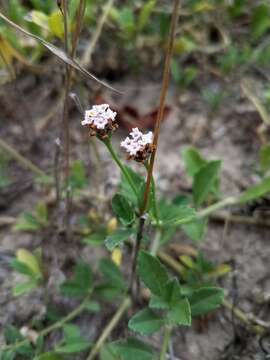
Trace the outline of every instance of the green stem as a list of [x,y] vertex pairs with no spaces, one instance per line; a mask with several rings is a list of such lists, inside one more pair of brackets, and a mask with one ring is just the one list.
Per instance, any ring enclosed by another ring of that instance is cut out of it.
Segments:
[[113,159],[125,177],[133,191],[137,198],[139,199],[139,194],[137,189],[130,175],[123,164],[114,150],[112,145],[110,139],[106,139],[101,141],[105,144]]
[[170,326],[166,326],[164,331],[164,335],[161,349],[160,354],[159,360],[166,360],[166,355],[169,342],[172,331],[172,327]]
[[130,306],[131,305],[131,301],[129,297],[126,297],[121,304],[117,311],[112,318],[108,324],[104,329],[90,353],[86,360],[92,360],[96,357],[104,343],[112,331],[118,323],[120,319],[121,319],[123,315]]
[[161,229],[159,228],[157,228],[153,241],[151,244],[151,246],[150,251],[152,255],[156,255],[157,252],[160,244],[161,233]]
[[[150,191],[152,191],[153,197],[153,212],[155,220],[156,220],[157,226],[159,226],[159,216],[157,204],[156,197],[156,188],[154,178],[152,175],[151,180],[151,186]],[[144,165],[148,173],[149,167],[149,166],[147,162],[145,162]]]
[[[86,305],[89,301],[90,295],[88,295],[78,307],[77,307],[65,317],[61,319],[55,323],[42,330],[38,335],[42,337],[43,337],[56,330],[60,328],[66,323],[72,320],[76,317],[84,310]],[[26,339],[19,342],[5,346],[0,349],[2,351],[12,350],[13,351],[22,346],[27,344],[30,340]]]
[[171,226],[175,226],[189,223],[195,220],[204,218],[205,217],[211,214],[220,209],[230,205],[236,205],[240,202],[238,197],[229,197],[216,203],[198,212],[196,215],[181,219],[181,220],[176,221],[169,224]]
[[216,203],[200,211],[199,210],[198,216],[201,218],[205,217],[220,209],[230,205],[236,205],[239,201],[237,197],[229,197]]

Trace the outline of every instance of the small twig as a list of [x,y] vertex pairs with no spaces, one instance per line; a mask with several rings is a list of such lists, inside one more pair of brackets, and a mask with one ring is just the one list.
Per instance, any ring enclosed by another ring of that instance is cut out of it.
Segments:
[[3,139],[0,139],[0,148],[1,148],[5,151],[13,158],[26,168],[30,170],[36,175],[42,177],[46,177],[46,173],[39,168],[28,159],[22,155],[10,145],[6,143]]
[[86,48],[81,61],[81,65],[84,66],[91,64],[91,58],[99,38],[102,32],[103,28],[105,24],[110,11],[114,3],[114,0],[108,0],[107,4],[104,6],[103,13],[99,20],[94,34],[89,44]]
[[117,325],[120,320],[131,304],[131,301],[129,297],[128,297],[123,300],[123,301],[117,311],[112,318],[105,328],[92,349],[86,360],[92,360],[96,357],[104,343],[111,333],[112,331]]

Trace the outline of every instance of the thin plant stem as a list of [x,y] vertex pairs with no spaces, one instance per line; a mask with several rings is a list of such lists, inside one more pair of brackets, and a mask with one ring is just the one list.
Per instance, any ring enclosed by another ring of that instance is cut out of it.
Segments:
[[195,220],[201,219],[205,217],[210,215],[218,210],[228,206],[235,205],[241,203],[240,198],[241,197],[228,197],[206,208],[201,210],[195,215],[190,216],[173,222],[168,225],[172,226],[176,226],[186,224],[191,222]]
[[165,326],[164,334],[163,339],[162,345],[160,353],[159,360],[166,360],[166,355],[170,338],[172,331],[172,327],[170,326]]
[[[69,322],[75,318],[83,312],[86,306],[89,301],[91,293],[82,301],[82,303],[66,316],[58,321],[42,330],[39,334],[40,337],[43,337],[56,330],[62,327],[68,322]],[[27,344],[30,340],[26,339],[19,342],[5,346],[0,349],[2,351],[13,350],[13,351],[22,346]]]
[[141,209],[141,213],[144,213],[147,207],[147,205],[149,194],[154,165],[158,143],[161,122],[163,118],[164,114],[166,96],[168,88],[170,72],[170,66],[173,53],[173,49],[176,30],[178,19],[178,9],[180,4],[180,0],[174,0],[174,4],[173,9],[171,23],[169,38],[169,43],[167,49],[164,67],[162,84],[161,88],[160,101],[159,108],[155,125],[153,143],[154,149],[150,159],[144,195],[143,205]]
[[110,153],[114,161],[120,169],[122,173],[125,177],[133,191],[139,201],[139,194],[137,189],[130,175],[116,153],[111,143],[110,139],[104,139],[106,140],[102,140],[105,145]]
[[[67,240],[70,236],[70,219],[71,197],[69,185],[70,169],[70,129],[68,113],[69,94],[71,89],[72,69],[70,65],[66,64],[65,87],[64,103],[62,117],[62,121],[64,132],[64,145],[65,167],[65,176],[66,198],[66,207],[65,220],[66,234]],[[74,35],[73,35],[71,52],[70,53],[71,59],[73,59],[75,55],[80,32],[82,25],[82,20],[84,15],[85,7],[85,0],[80,0],[78,7],[77,16]],[[62,0],[62,10],[64,22],[64,42],[65,52],[69,55],[68,22],[68,11],[67,0]]]
[[[158,226],[159,224],[159,215],[157,203],[156,196],[156,188],[154,178],[152,175],[151,182],[151,189],[153,197],[153,211],[155,220],[157,224]],[[148,171],[149,166],[147,161],[144,164],[147,171]]]
[[153,241],[152,240],[150,251],[152,255],[156,255],[157,252],[160,244],[161,233],[161,229],[159,228],[157,228],[156,231]]
[[[71,75],[70,66],[66,64],[65,66],[66,70],[65,79],[65,92],[63,110],[62,117],[62,121],[64,133],[64,152],[65,162],[64,166],[65,180],[66,195],[65,202],[65,224],[66,238],[69,239],[70,237],[70,192],[69,185],[70,163],[70,133],[68,113],[68,109],[69,95],[71,84]],[[69,46],[68,45],[68,27],[67,0],[62,0],[62,7],[64,23],[64,43],[65,51],[68,55]]]
[[116,312],[99,337],[96,343],[92,349],[86,360],[92,360],[96,357],[104,343],[111,333],[112,331],[117,325],[124,314],[130,306],[131,305],[131,301],[129,297],[126,297],[121,304]]
[[145,221],[145,216],[140,216],[139,221],[138,229],[137,233],[136,240],[133,252],[132,259],[131,273],[130,277],[129,290],[131,293],[135,295],[136,292],[134,291],[133,293],[134,288],[134,284],[136,279],[136,267],[138,255],[142,240],[143,236],[143,232]]

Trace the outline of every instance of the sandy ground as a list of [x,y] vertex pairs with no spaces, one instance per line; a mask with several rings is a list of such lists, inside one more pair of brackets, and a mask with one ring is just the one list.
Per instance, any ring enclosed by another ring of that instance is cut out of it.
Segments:
[[[258,115],[244,98],[237,94],[228,99],[211,121],[209,126],[209,112],[206,104],[195,90],[183,92],[176,88],[171,88],[168,98],[168,104],[172,110],[162,125],[155,175],[158,180],[158,190],[171,196],[191,187],[190,179],[186,176],[184,166],[180,156],[181,147],[195,142],[198,149],[209,159],[222,159],[221,189],[225,196],[238,193],[241,189],[256,182],[260,178],[255,174],[257,154],[260,143],[255,131],[260,122]],[[239,307],[248,313],[252,312],[264,321],[269,321],[269,305],[258,306],[257,301],[258,294],[270,293],[269,265],[270,249],[267,228],[237,224],[229,224],[225,229],[224,224],[211,222],[204,240],[198,246],[211,259],[217,262],[228,262],[234,264],[234,271],[222,283],[230,297],[234,296]],[[29,322],[32,316],[40,316],[44,310],[42,303],[43,293],[39,292],[16,299],[11,297],[11,289],[19,277],[9,269],[8,260],[20,246],[32,249],[42,245],[47,262],[48,260],[52,294],[78,256],[95,264],[98,256],[107,253],[102,249],[83,248],[78,238],[67,247],[52,231],[41,234],[30,234],[14,233],[10,227],[2,227],[0,231],[0,285],[1,289],[0,306],[0,329],[9,324],[23,325]],[[195,323],[191,329],[180,329],[176,331],[172,342],[175,360],[264,359],[257,337],[249,333],[236,321],[233,327],[230,311],[222,309],[210,316],[205,327],[199,330]],[[44,169],[51,169],[54,153],[54,142],[58,134],[58,126],[59,116],[55,116],[49,128],[45,130],[36,145],[36,149],[29,152],[29,147],[23,138],[24,131],[20,123],[22,116],[10,116],[7,109],[1,116],[6,124],[0,127],[0,134],[9,142],[15,144],[17,149],[23,152]],[[111,162],[105,149],[98,143],[101,162],[101,172],[93,170],[94,157],[89,155],[88,146],[79,123],[80,119],[77,111],[72,110],[72,158],[85,160],[88,165],[90,186],[96,185],[101,177],[104,181],[98,189],[110,197],[117,184],[119,176],[117,169]],[[130,81],[114,85],[125,90],[121,99],[106,92],[103,96],[111,103],[120,107],[124,104],[130,104],[138,110],[140,114],[144,114],[156,107],[158,100],[159,88],[155,83]],[[18,188],[30,180],[30,186],[10,199],[10,190],[1,201],[2,205],[0,215],[17,216],[23,209],[31,210],[42,192],[38,187],[31,184],[29,173],[14,163],[12,170]],[[47,85],[35,84],[35,94],[39,100],[33,105],[32,113],[33,121],[40,121],[40,106],[45,113],[53,99],[46,96]],[[95,315],[78,319],[86,335],[95,337],[104,322]],[[177,243],[192,244],[183,233],[179,232],[174,240]],[[126,134],[126,130],[120,129],[113,139],[116,145]],[[160,333],[150,341],[158,348],[160,341]],[[25,97],[26,104],[31,98],[33,92]],[[55,301],[60,302],[58,295],[54,294]],[[235,331],[238,336],[238,342],[234,341]],[[89,335],[89,324],[94,330]],[[40,100],[39,94],[44,94],[43,100]],[[240,211],[249,212],[247,207]],[[33,88],[33,84],[23,86]]]

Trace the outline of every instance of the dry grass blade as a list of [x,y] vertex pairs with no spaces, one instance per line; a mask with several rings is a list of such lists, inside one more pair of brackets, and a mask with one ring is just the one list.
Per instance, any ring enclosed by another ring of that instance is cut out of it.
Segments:
[[72,67],[86,76],[89,77],[97,82],[102,85],[113,91],[121,94],[121,92],[108,84],[105,82],[99,79],[94,75],[81,66],[79,63],[74,60],[67,54],[62,50],[38,36],[29,32],[18,25],[9,19],[4,15],[0,12],[0,18],[6,22],[14,28],[26,35],[36,40],[49,50],[52,53],[61,60],[65,63]]

